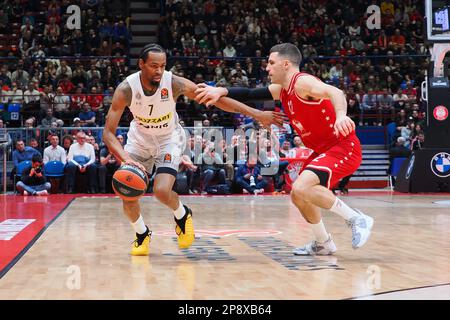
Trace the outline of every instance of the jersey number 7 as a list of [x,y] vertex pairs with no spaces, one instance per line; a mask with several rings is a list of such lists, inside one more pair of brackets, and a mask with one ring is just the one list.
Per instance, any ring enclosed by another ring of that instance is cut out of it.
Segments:
[[149,116],[151,116],[153,109],[154,105],[149,105],[150,109]]

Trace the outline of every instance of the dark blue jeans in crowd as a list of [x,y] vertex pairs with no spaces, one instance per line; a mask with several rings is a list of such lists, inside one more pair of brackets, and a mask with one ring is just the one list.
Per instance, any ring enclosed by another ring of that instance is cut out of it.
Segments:
[[246,179],[242,177],[237,177],[236,179],[236,183],[241,187],[246,190],[251,194],[253,194],[255,190],[262,189],[264,189],[267,185],[267,181],[263,179],[261,180],[257,180],[257,178],[255,178],[255,186],[250,186],[250,179]]
[[[88,180],[87,193],[97,193],[97,168],[96,164],[92,164],[87,167],[85,172],[87,175]],[[65,167],[66,175],[68,192],[72,192],[74,191],[76,175],[80,172],[77,166],[74,163],[70,162]]]
[[226,182],[226,174],[225,169],[215,170],[208,169],[203,172],[203,179],[202,190],[200,191],[204,191],[210,184],[212,180],[217,176],[219,180],[219,184],[225,184]]

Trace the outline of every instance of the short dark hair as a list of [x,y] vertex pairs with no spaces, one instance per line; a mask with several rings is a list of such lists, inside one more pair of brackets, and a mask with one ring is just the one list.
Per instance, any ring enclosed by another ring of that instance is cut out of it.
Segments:
[[294,65],[299,67],[302,61],[302,55],[299,49],[294,44],[288,43],[283,43],[274,46],[271,48],[270,53],[272,53],[276,52],[285,57]]
[[32,157],[32,162],[37,162],[41,163],[43,162],[42,157],[39,153],[35,153]]
[[71,141],[73,143],[74,140],[72,136],[70,135],[65,135],[64,137],[63,135],[62,141],[65,141],[66,139]]
[[145,46],[141,50],[139,58],[146,62],[147,57],[149,52],[164,53],[165,53],[165,50],[160,45],[153,43],[152,43]]

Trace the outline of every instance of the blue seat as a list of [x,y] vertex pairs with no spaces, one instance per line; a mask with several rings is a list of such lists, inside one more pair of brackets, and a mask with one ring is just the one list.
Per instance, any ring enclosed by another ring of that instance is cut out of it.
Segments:
[[64,176],[64,172],[65,164],[60,161],[48,161],[44,166],[44,170],[45,176],[50,177],[62,177]]
[[405,157],[397,157],[392,160],[391,169],[391,171],[389,175],[389,182],[391,189],[392,191],[393,189],[393,177],[397,177],[398,174],[401,168],[404,161],[408,159]]
[[395,122],[391,122],[386,126],[387,132],[388,144],[390,145],[393,141],[393,139],[397,129],[397,126]]
[[12,103],[8,104],[8,112],[20,112],[21,104],[15,103]]
[[405,157],[396,157],[398,158],[394,158],[393,161],[391,168],[391,175],[395,177],[397,176],[403,163],[407,158]]
[[5,109],[5,105],[2,103],[0,103],[0,110],[2,113]]
[[21,104],[15,103],[11,103],[9,104],[8,105],[8,110],[7,110],[10,116],[10,120],[15,120],[15,121],[19,120],[20,116],[20,114]]
[[32,166],[32,162],[30,160],[26,160],[19,163],[17,169],[16,174],[19,178],[20,177],[22,176],[22,172],[26,169],[30,168]]
[[31,168],[32,164],[33,163],[29,160],[27,160],[19,163],[16,169],[16,171],[13,177],[13,188],[15,188],[16,184],[18,179],[16,178],[21,178],[22,174],[22,172],[26,169]]

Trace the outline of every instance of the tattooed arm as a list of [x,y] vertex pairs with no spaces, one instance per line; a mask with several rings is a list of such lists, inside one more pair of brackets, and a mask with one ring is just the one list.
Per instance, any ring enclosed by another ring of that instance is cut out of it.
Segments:
[[196,89],[196,85],[191,81],[185,78],[174,75],[172,77],[172,83],[173,97],[175,101],[177,100],[180,95],[184,95],[193,100],[195,96],[194,92]]
[[[284,114],[270,111],[262,111],[248,106],[231,98],[225,97],[221,97],[214,105],[222,110],[233,113],[241,113],[257,120],[265,126],[272,124],[282,125],[285,118]],[[187,79],[173,75],[172,80],[172,85],[174,98],[175,102],[179,95],[184,95],[193,100],[195,100],[197,87],[193,82]]]

